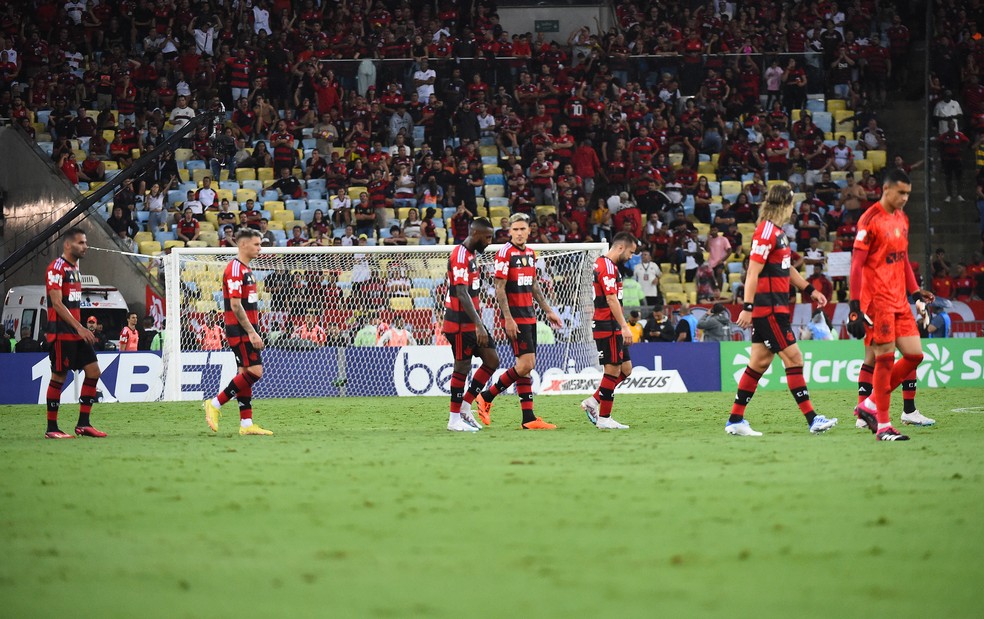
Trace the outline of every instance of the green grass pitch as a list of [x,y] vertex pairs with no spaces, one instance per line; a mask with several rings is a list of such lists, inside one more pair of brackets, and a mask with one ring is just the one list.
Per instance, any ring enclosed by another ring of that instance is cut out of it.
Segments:
[[[42,406],[5,407],[1,412],[0,614],[7,617],[963,617],[981,617],[984,558],[984,390],[921,390],[919,408],[939,421],[937,427],[912,429],[910,443],[878,444],[868,432],[853,429],[851,392],[816,392],[817,409],[842,421],[830,434],[812,437],[788,393],[758,393],[747,414],[762,438],[729,437],[722,431],[730,393],[616,397],[615,416],[632,430],[602,433],[586,423],[574,397],[539,397],[537,413],[562,427],[554,432],[521,432],[517,398],[505,395],[496,402],[492,426],[473,436],[446,432],[446,400],[433,398],[256,401],[256,417],[275,437],[239,437],[235,407],[227,407],[218,435],[210,435],[197,404],[97,405],[93,423],[112,434],[107,440],[44,441]],[[62,407],[62,428],[71,431],[77,408]]]

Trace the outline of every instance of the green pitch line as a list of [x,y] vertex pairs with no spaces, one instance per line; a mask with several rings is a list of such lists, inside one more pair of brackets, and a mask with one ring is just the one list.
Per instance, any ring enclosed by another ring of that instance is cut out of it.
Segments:
[[[208,433],[199,404],[96,405],[92,421],[111,438],[45,441],[43,406],[2,408],[0,598],[9,617],[608,617],[979,617],[984,556],[984,415],[976,414],[981,391],[921,390],[918,405],[938,426],[912,429],[909,443],[880,444],[852,424],[853,394],[845,390],[816,393],[817,411],[842,420],[828,435],[812,436],[788,392],[759,393],[747,411],[761,438],[730,437],[723,430],[731,393],[616,397],[614,415],[632,430],[606,433],[588,425],[574,397],[538,397],[537,413],[561,428],[550,433],[520,431],[518,399],[508,395],[497,398],[492,427],[471,436],[446,432],[447,401],[435,398],[255,401],[256,421],[276,432],[274,437],[239,437],[234,406],[227,406],[218,435]],[[76,408],[62,406],[62,428],[71,429]]]

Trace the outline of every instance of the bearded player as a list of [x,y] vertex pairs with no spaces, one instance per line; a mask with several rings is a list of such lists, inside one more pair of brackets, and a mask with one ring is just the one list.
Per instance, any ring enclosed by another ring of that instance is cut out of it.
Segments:
[[[451,346],[454,356],[454,366],[450,381],[450,415],[447,427],[449,431],[475,432],[481,429],[471,413],[471,403],[486,384],[499,365],[499,359],[490,336],[479,315],[481,278],[476,262],[476,254],[483,252],[492,241],[493,225],[486,218],[478,218],[471,221],[468,238],[453,249],[448,261],[448,289],[445,305],[443,332]],[[481,358],[482,364],[476,371],[466,394],[465,385],[470,372],[473,357]]]
[[753,237],[745,285],[744,302],[737,324],[743,328],[752,327],[752,342],[749,363],[739,382],[736,397],[725,430],[728,434],[740,436],[761,436],[761,432],[754,431],[744,417],[746,407],[752,398],[762,375],[769,367],[775,355],[779,355],[784,365],[789,389],[803,414],[810,432],[816,434],[824,432],[836,425],[837,418],[829,419],[815,413],[803,374],[803,358],[791,329],[789,318],[789,296],[790,282],[821,307],[826,305],[827,299],[803,278],[797,270],[790,268],[791,254],[789,243],[781,227],[789,220],[793,206],[792,191],[787,184],[771,187],[761,207],[758,223]]
[[66,439],[74,437],[60,430],[57,421],[62,389],[69,370],[82,370],[84,374],[79,400],[79,415],[74,435],[99,438],[108,436],[90,425],[91,409],[97,397],[97,387],[100,371],[93,345],[96,340],[96,335],[80,322],[80,305],[82,298],[82,286],[78,263],[85,255],[88,249],[86,234],[82,229],[73,226],[63,234],[63,254],[48,266],[46,274],[46,291],[48,311],[48,324],[46,337],[49,344],[49,355],[51,374],[46,396],[47,424],[45,439]]
[[[868,427],[879,441],[904,441],[910,439],[892,426],[890,416],[891,392],[913,374],[923,358],[919,334],[909,304],[910,299],[914,302],[932,302],[933,294],[920,289],[908,259],[908,221],[904,208],[911,194],[911,180],[902,169],[893,169],[884,176],[882,197],[860,217],[854,245],[850,281],[850,315],[847,329],[852,336],[865,339],[874,356],[874,369],[872,375],[872,394],[857,406],[855,413]],[[895,349],[903,355],[896,364]]]
[[615,236],[608,252],[595,261],[593,272],[594,308],[592,323],[592,331],[604,372],[600,385],[594,395],[582,401],[581,406],[590,422],[600,429],[629,429],[627,425],[619,423],[611,417],[615,387],[631,374],[632,366],[627,347],[634,341],[622,308],[623,287],[620,267],[634,254],[638,245],[638,240],[628,232],[619,232]]
[[475,402],[481,422],[489,426],[493,398],[515,383],[520,400],[523,429],[540,430],[556,429],[556,425],[548,423],[534,415],[532,384],[530,376],[535,364],[536,336],[536,320],[533,304],[535,300],[545,314],[548,321],[556,328],[561,328],[563,324],[559,316],[550,306],[537,281],[536,253],[526,243],[530,232],[529,217],[521,212],[510,216],[510,239],[497,254],[495,260],[495,280],[497,304],[502,314],[506,333],[511,343],[516,360],[514,367],[502,374],[495,384],[480,393]]
[[258,332],[258,296],[256,280],[249,266],[251,261],[260,254],[262,237],[259,231],[243,226],[236,233],[235,238],[239,254],[226,267],[223,277],[224,320],[227,340],[232,348],[237,362],[238,372],[228,386],[213,399],[204,401],[205,415],[208,426],[213,432],[217,432],[222,406],[231,399],[237,399],[240,411],[240,435],[273,435],[253,422],[251,401],[253,385],[262,378],[263,370],[260,352],[264,347],[264,343]]

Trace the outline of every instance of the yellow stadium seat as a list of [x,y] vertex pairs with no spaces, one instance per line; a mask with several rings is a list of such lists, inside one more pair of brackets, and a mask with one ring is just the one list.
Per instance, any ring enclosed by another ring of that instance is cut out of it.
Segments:
[[361,193],[364,192],[368,192],[368,188],[364,186],[351,186],[348,190],[348,197],[354,201],[358,200]]
[[277,210],[271,212],[271,217],[274,222],[282,222],[286,226],[286,222],[292,222],[295,216],[293,212],[288,210]]
[[705,176],[708,182],[716,182],[717,178],[716,173],[709,173],[705,174],[698,175],[700,176]]
[[270,181],[274,180],[274,172],[273,168],[264,168],[266,167],[257,169],[257,180],[265,181],[270,179]]
[[210,223],[214,228],[212,229],[218,229],[218,222],[217,213],[213,211],[206,211],[205,213],[206,223]]
[[769,180],[766,184],[769,189],[776,186],[784,186],[789,184],[785,181],[780,179],[775,179],[773,180]]
[[282,211],[285,209],[285,205],[283,201],[267,201],[263,203],[263,210],[274,211]]
[[742,185],[741,181],[730,181],[721,181],[721,195],[728,195],[741,193],[742,189]]
[[115,130],[107,129],[102,131],[102,135],[104,140],[108,143],[112,143],[115,138],[116,133]]
[[191,177],[193,182],[198,183],[200,187],[202,182],[205,177],[211,177],[211,171],[208,169],[192,169],[191,172]]
[[179,168],[178,173],[179,177],[182,182],[190,182],[191,177],[188,169],[183,168]]
[[234,195],[232,190],[226,189],[219,189],[215,191],[219,202],[224,199],[230,200],[230,203],[234,199]]
[[210,232],[216,232],[218,227],[216,223],[207,220],[199,223],[200,234],[209,231]]
[[[536,218],[543,216],[550,215],[557,215],[557,208],[552,205],[539,205],[535,207]],[[507,208],[505,207],[496,207],[499,208]]]
[[720,153],[713,153],[711,156],[711,163],[714,164],[715,168],[717,167],[719,161],[720,155]]
[[152,241],[154,240],[153,233],[145,231],[140,231],[135,234],[133,238],[134,242],[137,244],[138,248],[142,243]]
[[217,233],[213,232],[204,232],[200,234],[199,240],[200,240],[206,243],[208,247],[219,247],[219,239]]
[[839,140],[840,137],[844,137],[849,142],[855,139],[853,132],[838,131],[833,134],[834,135],[833,140]]
[[256,170],[249,168],[236,168],[236,179],[241,183],[247,180],[256,180]]
[[682,165],[683,159],[683,153],[675,153],[671,152],[669,155],[669,162],[673,168],[678,168]]
[[801,109],[793,109],[791,112],[791,119],[793,122],[797,122],[801,119],[802,111]]
[[268,222],[268,228],[271,230],[285,230],[284,226],[284,222],[275,219],[272,221]]
[[235,194],[236,200],[241,203],[245,203],[246,201],[250,199],[255,201],[257,197],[256,191],[252,189],[238,189]]
[[863,171],[866,170],[870,173],[874,173],[875,170],[873,164],[872,160],[866,159],[854,159],[855,170],[855,174],[859,179]]
[[834,112],[840,110],[844,110],[847,108],[846,101],[841,99],[831,99],[826,101],[826,107],[828,112]]
[[504,217],[508,218],[511,214],[509,207],[489,207],[489,216],[492,221],[495,222]]
[[165,241],[164,246],[165,250],[176,247],[185,247],[185,242],[178,240],[168,240],[170,241]]
[[714,174],[716,172],[716,168],[714,164],[710,161],[704,161],[698,163],[698,167],[697,172],[698,176],[710,174]]
[[140,149],[136,148],[132,149],[131,150],[131,158],[136,159],[140,158],[142,153]]
[[87,117],[94,121],[98,121],[99,111],[100,110],[86,110],[85,112]]
[[139,252],[148,255],[155,255],[161,252],[162,250],[160,243],[156,241],[146,241],[138,244]]
[[407,244],[408,246],[412,246],[419,245],[420,243],[420,238],[418,237],[408,237],[407,240]]
[[394,297],[390,299],[390,308],[395,311],[407,311],[413,309],[412,299],[408,297]]
[[480,156],[485,157],[491,157],[493,156],[498,157],[499,153],[497,147],[493,145],[486,145],[479,148]]
[[177,148],[174,152],[174,159],[177,161],[187,161],[192,157],[193,153],[192,149],[184,148]]
[[498,198],[505,197],[505,187],[502,185],[487,185],[484,189],[486,198]]
[[[187,243],[187,247],[203,248],[208,247],[208,243],[204,241],[200,240],[190,241]],[[177,242],[179,243],[181,241],[170,241],[167,243],[172,243]]]
[[840,181],[842,180],[846,181],[848,171],[831,171],[831,181]]
[[497,165],[483,165],[483,170],[486,175],[502,174],[503,172],[502,168]]
[[687,302],[687,295],[683,292],[674,292],[670,293],[664,293],[664,297],[665,303],[670,304],[677,303],[681,304]]
[[109,160],[103,161],[105,170],[120,170],[118,163],[115,161]]
[[866,160],[870,161],[873,167],[873,171],[877,172],[886,167],[887,163],[887,152],[882,150],[870,150],[866,152]]

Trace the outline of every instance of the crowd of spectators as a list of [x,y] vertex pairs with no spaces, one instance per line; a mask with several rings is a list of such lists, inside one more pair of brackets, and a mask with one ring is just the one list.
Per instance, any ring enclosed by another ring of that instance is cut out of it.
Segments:
[[[859,215],[880,196],[879,172],[885,165],[918,168],[892,153],[895,141],[876,113],[909,81],[910,8],[867,2],[714,2],[700,3],[616,2],[612,28],[577,28],[565,42],[501,28],[494,4],[372,2],[125,0],[12,0],[0,16],[0,116],[9,117],[50,148],[52,159],[80,188],[107,181],[203,110],[226,109],[225,121],[212,136],[204,128],[115,192],[109,222],[125,249],[143,251],[137,238],[205,245],[228,244],[236,225],[256,227],[266,243],[292,246],[455,243],[461,241],[473,216],[492,216],[500,242],[506,236],[501,217],[520,211],[534,216],[531,243],[604,240],[625,229],[642,239],[644,251],[628,266],[646,307],[676,300],[725,303],[740,293],[752,222],[769,183],[790,182],[799,205],[787,228],[798,263],[823,279],[824,252],[850,249]],[[984,101],[976,76],[981,46],[971,10],[944,1],[939,9],[948,26],[933,44],[952,61],[935,65],[941,150],[967,149],[970,143],[947,135],[967,118],[976,128]],[[942,165],[956,201],[962,199],[958,169]],[[966,110],[953,115],[946,91],[958,89]],[[681,279],[679,293],[664,284],[671,273]],[[843,295],[844,281],[832,278],[830,291]]]

